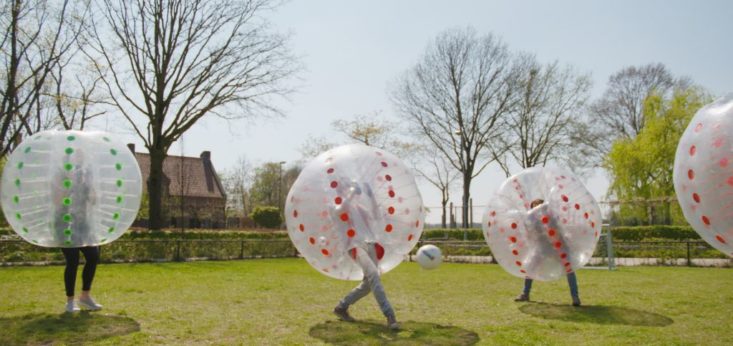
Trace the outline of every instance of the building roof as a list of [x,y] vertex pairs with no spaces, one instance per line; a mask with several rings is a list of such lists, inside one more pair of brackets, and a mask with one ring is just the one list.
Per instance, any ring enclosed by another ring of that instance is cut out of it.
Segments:
[[[200,197],[211,198],[224,198],[226,197],[223,187],[210,159],[210,152],[204,150],[200,157],[167,156],[163,164],[163,172],[169,182],[168,190],[170,196]],[[143,181],[143,191],[147,192],[147,184],[150,168],[150,155],[146,153],[141,153],[135,152],[134,154],[140,167]],[[131,149],[134,153],[134,146],[130,146]]]

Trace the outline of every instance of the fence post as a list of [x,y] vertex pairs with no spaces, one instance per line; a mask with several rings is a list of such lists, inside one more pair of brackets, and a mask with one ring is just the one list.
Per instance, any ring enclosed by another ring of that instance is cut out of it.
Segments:
[[241,240],[240,243],[240,250],[239,259],[243,259],[244,257],[243,258],[244,250],[244,240]]
[[691,266],[691,251],[690,240],[686,241],[687,251],[687,266]]
[[175,261],[181,261],[180,252],[180,240],[176,240],[176,250]]

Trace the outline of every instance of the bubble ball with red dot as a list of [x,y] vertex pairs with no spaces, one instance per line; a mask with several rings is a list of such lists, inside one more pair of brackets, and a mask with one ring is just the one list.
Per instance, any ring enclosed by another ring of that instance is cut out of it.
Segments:
[[365,251],[369,242],[376,248],[377,264],[382,274],[397,266],[415,245],[421,236],[425,214],[421,196],[411,172],[397,157],[383,150],[359,144],[353,144],[338,147],[321,154],[306,165],[290,190],[286,200],[285,213],[289,236],[300,254],[317,270],[330,277],[348,280],[360,280],[363,276],[362,270],[355,260],[359,251]]
[[[516,276],[544,281],[555,280],[584,266],[592,256],[601,232],[601,216],[598,204],[580,180],[570,172],[562,169],[533,167],[525,170],[507,179],[501,186],[489,202],[482,220],[482,225],[484,237],[497,261],[508,272]],[[533,208],[533,200],[537,204]]]
[[729,256],[733,257],[733,205],[731,198],[733,191],[733,92],[700,109],[695,115],[681,137],[677,148],[674,165],[673,178],[676,194],[685,218],[700,236],[714,247]]

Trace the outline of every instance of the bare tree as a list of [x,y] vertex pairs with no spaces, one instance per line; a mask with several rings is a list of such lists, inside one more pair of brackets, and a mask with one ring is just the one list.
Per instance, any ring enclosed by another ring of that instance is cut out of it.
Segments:
[[0,156],[4,156],[14,148],[24,135],[29,135],[42,129],[49,125],[49,119],[43,116],[49,114],[43,111],[50,103],[43,96],[48,87],[48,77],[61,58],[74,48],[88,10],[88,1],[12,0],[0,3],[0,57],[2,85],[0,85]]
[[364,144],[380,148],[385,148],[391,140],[391,134],[395,124],[380,117],[380,112],[376,112],[370,115],[356,115],[353,119],[347,120],[342,119],[332,122],[332,127],[337,131],[345,135],[350,139]]
[[601,98],[595,101],[589,109],[594,122],[598,123],[596,130],[606,135],[599,136],[598,152],[605,156],[614,140],[618,138],[633,138],[640,132],[644,125],[644,118],[642,112],[644,100],[653,92],[664,95],[676,85],[683,85],[688,83],[687,79],[676,79],[662,63],[653,63],[637,67],[633,66],[625,67],[609,77],[606,90]]
[[441,228],[447,228],[447,206],[450,199],[450,190],[458,176],[458,172],[444,156],[440,155],[435,155],[434,150],[430,150],[430,146],[424,145],[418,149],[420,159],[414,166],[415,171],[423,178],[441,191]]
[[519,78],[516,85],[516,106],[506,119],[508,125],[503,139],[508,149],[504,156],[492,149],[494,157],[506,174],[510,176],[510,163],[517,163],[522,169],[540,165],[545,166],[549,160],[558,159],[564,163],[571,162],[579,163],[583,157],[580,152],[584,144],[575,135],[578,128],[575,124],[582,123],[583,107],[588,97],[591,86],[590,76],[577,73],[570,67],[561,68],[557,62],[542,66],[533,55],[519,55],[516,61]]
[[478,37],[473,29],[445,31],[428,47],[421,61],[403,75],[392,95],[393,101],[400,115],[411,124],[417,134],[433,144],[439,155],[443,155],[451,165],[459,171],[463,179],[462,214],[462,226],[468,228],[469,216],[468,210],[471,181],[492,161],[487,149],[498,143],[497,138],[501,131],[502,119],[512,109],[513,81],[514,75],[508,49],[499,39],[490,34]]
[[324,152],[333,148],[337,146],[338,144],[331,142],[327,138],[320,136],[319,137],[309,136],[303,143],[299,149],[299,151],[301,154],[301,162],[306,162]]
[[227,191],[227,195],[231,197],[233,201],[232,205],[241,211],[241,216],[248,216],[252,208],[250,204],[249,191],[253,180],[254,168],[251,162],[244,156],[240,156],[233,167],[227,171],[225,182],[225,188]]
[[[50,84],[55,88],[47,94],[53,101],[53,107],[49,107],[49,111],[56,115],[61,126],[66,129],[78,129],[83,130],[87,122],[106,113],[100,106],[109,102],[102,91],[102,78],[93,65],[82,63],[74,63],[80,60],[85,60],[83,56],[73,55],[68,59],[61,60],[50,74],[52,80]],[[70,77],[71,81],[66,80]]]
[[97,53],[108,67],[109,76],[102,75],[102,80],[109,91],[111,102],[126,119],[144,143],[150,154],[151,164],[148,185],[150,204],[150,229],[161,228],[161,190],[162,164],[170,145],[205,115],[215,115],[225,119],[233,119],[256,116],[266,113],[279,114],[269,101],[274,96],[283,96],[290,92],[283,84],[298,68],[286,45],[286,38],[269,32],[268,23],[262,19],[263,13],[275,6],[271,0],[163,0],[153,1],[101,0],[101,21],[92,25],[96,51],[87,52],[93,59]]

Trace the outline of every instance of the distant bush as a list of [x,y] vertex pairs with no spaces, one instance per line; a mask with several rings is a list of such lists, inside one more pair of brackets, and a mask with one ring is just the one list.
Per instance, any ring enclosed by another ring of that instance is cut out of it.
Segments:
[[258,206],[260,207],[255,207],[250,216],[254,221],[258,225],[262,227],[269,228],[276,228],[280,226],[283,222],[281,217],[279,208],[275,207],[267,206]]
[[654,225],[652,226],[628,226],[612,227],[612,236],[615,241],[630,241],[655,240],[701,240],[700,236],[689,226]]
[[422,240],[464,240],[464,230],[466,235],[466,240],[485,240],[481,229],[472,228],[466,229],[442,229],[439,228],[435,229],[427,229],[423,231]]
[[[654,240],[701,240],[700,236],[689,226],[655,225],[651,226],[621,226],[612,228],[612,236],[615,241],[631,241]],[[422,240],[464,240],[464,229],[427,229],[423,233]],[[471,228],[465,230],[466,236],[466,240],[484,240],[484,236],[481,229]]]
[[289,239],[286,231],[240,231],[214,230],[210,231],[204,230],[197,230],[190,229],[182,232],[176,230],[164,231],[151,231],[143,230],[129,231],[119,239],[122,240],[133,240],[137,239],[148,240],[199,239],[220,240],[260,239]]

